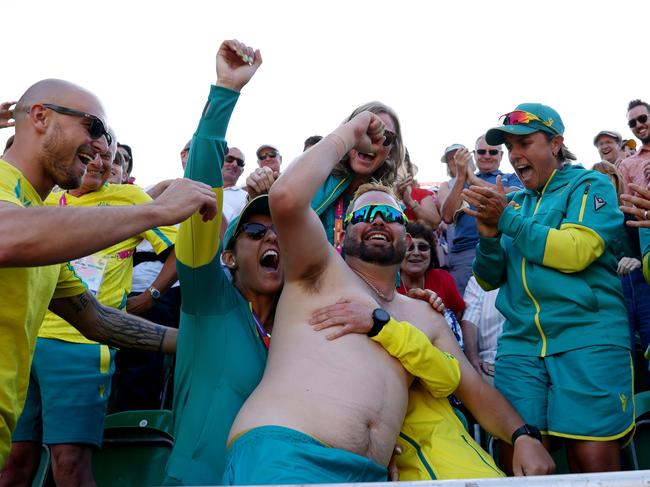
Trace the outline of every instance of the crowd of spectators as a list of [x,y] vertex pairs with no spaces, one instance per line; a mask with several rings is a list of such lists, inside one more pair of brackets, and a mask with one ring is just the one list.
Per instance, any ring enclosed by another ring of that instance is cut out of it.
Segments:
[[[398,113],[378,100],[358,106],[330,135],[306,137],[303,153],[287,166],[279,148],[264,141],[255,152],[257,166],[243,182],[246,154],[226,141],[226,129],[240,93],[262,63],[260,53],[237,41],[224,41],[217,56],[217,79],[195,133],[179,153],[185,177],[142,188],[133,183],[134,150],[119,140],[119,127],[109,127],[99,100],[84,89],[60,80],[43,80],[28,88],[19,101],[0,104],[0,128],[16,127],[0,161],[0,215],[13,236],[0,249],[2,332],[12,337],[0,366],[0,485],[29,484],[36,471],[41,442],[52,448],[54,481],[62,485],[93,485],[92,452],[101,445],[105,414],[127,410],[172,408],[175,444],[165,470],[169,485],[279,483],[441,479],[553,473],[550,452],[564,443],[572,472],[620,471],[620,450],[634,433],[634,392],[650,386],[647,364],[640,359],[650,344],[650,104],[635,99],[622,109],[634,139],[604,127],[592,140],[601,160],[578,162],[565,143],[563,119],[555,109],[539,103],[522,103],[481,134],[457,134],[475,143],[447,145],[440,160],[451,179],[436,187],[422,188],[406,147]],[[464,430],[455,412],[457,408],[502,442],[501,457],[493,460]],[[516,172],[507,175],[499,169],[505,154]],[[19,282],[21,291],[10,291],[9,282]],[[22,221],[21,229],[10,227],[7,222]]]

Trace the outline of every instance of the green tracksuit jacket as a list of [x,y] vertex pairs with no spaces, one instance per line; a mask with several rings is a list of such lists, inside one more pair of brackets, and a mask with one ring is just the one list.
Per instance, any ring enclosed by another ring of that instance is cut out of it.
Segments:
[[523,190],[508,196],[513,205],[506,207],[498,223],[500,237],[480,239],[473,267],[474,273],[484,290],[500,288],[496,306],[506,318],[498,346],[498,356],[509,355],[545,356],[593,345],[614,345],[629,348],[629,335],[626,311],[620,281],[616,273],[617,262],[613,248],[620,238],[623,222],[614,187],[606,176],[579,166],[566,165],[554,172],[542,191]]

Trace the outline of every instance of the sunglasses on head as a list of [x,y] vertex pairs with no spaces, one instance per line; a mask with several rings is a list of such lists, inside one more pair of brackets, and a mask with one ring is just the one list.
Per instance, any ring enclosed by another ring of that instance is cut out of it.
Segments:
[[408,249],[409,253],[415,251],[416,247],[418,251],[423,252],[427,252],[431,250],[431,248],[429,244],[425,242],[421,242],[416,245],[415,244],[411,244]]
[[89,134],[92,139],[98,139],[102,136],[105,136],[109,147],[112,143],[113,139],[106,129],[101,119],[91,114],[61,106],[47,103],[43,103],[42,106],[63,115],[73,116],[83,118],[90,121],[90,125],[86,127]]
[[636,126],[637,122],[641,124],[647,123],[648,119],[648,115],[646,114],[642,114],[635,118],[631,119],[628,121],[628,125],[630,128],[634,128]]
[[254,240],[261,240],[267,234],[268,230],[272,230],[275,234],[275,230],[273,225],[267,226],[260,223],[253,222],[242,224],[234,237],[236,239],[240,234],[244,233],[250,238]]
[[384,130],[384,135],[385,139],[383,143],[383,146],[387,147],[393,145],[397,137],[397,135],[393,132],[388,130]]
[[489,155],[494,156],[498,155],[500,151],[496,149],[488,149],[490,150],[482,149],[477,149],[475,152],[479,155],[484,155],[487,153],[489,153]]
[[245,161],[243,159],[239,158],[229,155],[228,154],[225,158],[225,162],[230,163],[236,162],[239,167],[244,167],[245,163]]
[[258,160],[263,160],[271,158],[276,158],[278,154],[278,153],[274,151],[272,151],[265,153],[261,154],[258,156]]
[[354,225],[361,222],[371,223],[375,218],[378,213],[386,224],[396,222],[404,226],[408,223],[408,219],[402,211],[392,206],[383,204],[381,205],[366,205],[348,214],[344,222],[346,225],[350,223]]
[[515,110],[515,111],[505,114],[500,117],[499,122],[502,126],[513,125],[528,124],[532,122],[537,121],[550,128],[553,124],[553,120],[544,121],[536,115],[529,112],[524,111],[520,110]]

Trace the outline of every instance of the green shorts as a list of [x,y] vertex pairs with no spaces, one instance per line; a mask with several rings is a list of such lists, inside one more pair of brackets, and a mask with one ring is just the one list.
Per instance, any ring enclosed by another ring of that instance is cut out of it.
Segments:
[[264,426],[249,430],[234,441],[228,450],[224,475],[222,485],[270,485],[293,484],[359,482],[387,482],[387,469],[367,458],[347,451],[329,447],[315,439],[298,431],[278,426]]
[[38,338],[31,368],[29,384],[25,406],[13,434],[12,441],[34,441],[49,444],[59,444],[80,443],[100,446],[102,442],[104,422],[114,367],[114,350],[110,350],[106,345],[73,343],[52,339]]
[[495,386],[508,400],[528,424],[538,427],[544,434],[573,439],[591,441],[608,441],[622,438],[633,430],[635,421],[632,360],[628,349],[615,346],[591,346],[544,357],[535,357],[510,355],[497,357],[495,368]]

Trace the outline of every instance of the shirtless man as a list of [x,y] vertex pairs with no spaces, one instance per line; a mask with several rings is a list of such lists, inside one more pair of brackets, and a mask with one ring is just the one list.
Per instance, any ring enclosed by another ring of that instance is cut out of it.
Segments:
[[[371,481],[384,480],[389,459],[404,417],[410,378],[398,364],[363,335],[348,335],[328,343],[329,331],[321,330],[315,333],[307,325],[314,310],[332,302],[332,297],[344,297],[376,309],[381,301],[400,320],[399,312],[421,327],[433,342],[457,352],[457,347],[442,317],[430,311],[429,305],[394,295],[395,273],[403,256],[407,238],[397,210],[392,217],[377,216],[371,221],[354,225],[362,240],[361,253],[347,258],[350,268],[327,241],[322,225],[309,206],[311,198],[336,163],[350,150],[358,150],[373,159],[384,157],[384,120],[366,111],[338,128],[316,147],[301,156],[273,186],[270,193],[271,207],[285,264],[285,285],[277,310],[274,336],[263,381],[242,408],[231,430],[229,455],[224,483],[260,483]],[[482,401],[481,408],[492,417],[485,422],[500,438],[507,438],[524,423],[502,397],[492,389],[480,389],[472,404]],[[539,442],[528,436],[517,442],[521,462],[530,467],[526,472],[548,472],[553,464]],[[370,204],[397,207],[395,200],[385,193],[369,192],[351,206],[355,210]],[[371,282],[369,275],[382,284],[381,290]],[[469,391],[473,381],[459,388]],[[299,467],[296,452],[304,459]],[[253,461],[255,468],[246,468]]]

